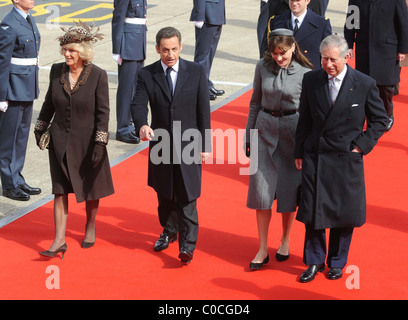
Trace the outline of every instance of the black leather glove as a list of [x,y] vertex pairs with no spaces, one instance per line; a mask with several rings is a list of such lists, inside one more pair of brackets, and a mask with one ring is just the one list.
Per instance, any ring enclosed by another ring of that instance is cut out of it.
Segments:
[[44,132],[45,131],[34,130],[34,133],[36,141],[37,146],[39,146],[39,144],[41,137]]
[[98,142],[96,142],[93,149],[91,157],[92,164],[94,168],[98,166],[104,157],[106,148],[106,145],[102,143]]
[[245,153],[248,158],[250,157],[250,143],[245,143]]

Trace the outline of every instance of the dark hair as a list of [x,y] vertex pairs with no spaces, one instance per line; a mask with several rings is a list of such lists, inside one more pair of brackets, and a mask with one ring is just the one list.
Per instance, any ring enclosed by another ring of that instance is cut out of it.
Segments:
[[271,53],[277,48],[285,52],[290,49],[295,44],[295,49],[292,60],[293,59],[301,65],[308,68],[313,69],[312,63],[304,56],[299,47],[294,37],[292,36],[277,36],[269,36],[268,49],[264,52],[265,67],[274,74],[277,75],[279,70],[279,66],[273,58]]
[[165,27],[161,29],[160,29],[156,35],[156,44],[159,48],[160,46],[161,39],[166,39],[173,38],[175,35],[178,39],[180,44],[182,39],[181,34],[176,28],[172,27]]

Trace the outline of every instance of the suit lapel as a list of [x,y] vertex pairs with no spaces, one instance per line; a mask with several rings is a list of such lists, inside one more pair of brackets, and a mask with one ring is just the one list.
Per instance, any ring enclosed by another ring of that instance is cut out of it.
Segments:
[[188,70],[187,65],[183,59],[179,58],[179,70],[176,84],[173,100],[177,99],[177,98],[180,93],[183,86],[185,82],[188,78]]
[[326,72],[322,69],[321,69],[317,80],[318,82],[316,91],[315,91],[317,99],[319,102],[320,110],[319,110],[323,115],[324,119],[330,111],[331,109],[331,104],[329,96],[328,85],[328,77]]
[[312,12],[308,9],[305,17],[302,23],[302,24],[298,30],[295,37],[297,42],[299,43],[300,42],[314,32],[318,27],[314,21],[313,17],[312,19],[310,12]]
[[153,79],[156,81],[164,93],[167,97],[170,102],[172,100],[170,90],[167,83],[163,69],[161,63],[160,59],[158,62],[157,60],[154,70]]
[[[21,25],[22,26],[30,30],[31,31],[32,29],[27,20],[22,17],[21,14],[18,13],[17,10],[13,10],[14,17],[18,20]],[[34,21],[33,24],[35,23]]]
[[346,107],[350,105],[350,102],[354,93],[356,89],[356,82],[355,73],[353,69],[347,65],[347,72],[340,89],[335,103],[332,107],[330,112],[327,117],[324,127],[330,126],[332,122],[336,120],[339,116],[341,112],[343,112]]

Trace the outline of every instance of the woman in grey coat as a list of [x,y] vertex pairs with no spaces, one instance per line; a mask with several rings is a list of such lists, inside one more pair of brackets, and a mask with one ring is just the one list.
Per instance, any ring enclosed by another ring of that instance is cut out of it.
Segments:
[[299,116],[297,112],[301,91],[303,75],[313,67],[306,57],[301,53],[291,30],[283,29],[277,29],[271,32],[269,40],[269,49],[258,63],[256,67],[253,85],[253,93],[250,104],[248,119],[246,127],[246,155],[251,158],[251,172],[256,172],[250,175],[247,208],[256,209],[257,222],[260,244],[259,251],[250,264],[251,270],[257,270],[269,261],[268,246],[268,231],[271,218],[273,200],[277,199],[277,212],[282,213],[282,222],[283,232],[280,246],[276,254],[277,261],[285,261],[289,256],[289,246],[290,234],[295,215],[301,182],[301,174],[294,165],[294,144],[295,132]]

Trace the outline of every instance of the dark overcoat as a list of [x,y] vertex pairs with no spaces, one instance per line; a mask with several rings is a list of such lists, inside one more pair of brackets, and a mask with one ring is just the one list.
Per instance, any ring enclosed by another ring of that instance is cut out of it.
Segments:
[[[400,81],[400,67],[397,58],[397,53],[408,53],[408,13],[406,4],[404,0],[349,0],[349,6],[357,6],[360,11],[350,10],[344,29],[344,34],[350,49],[355,44],[356,69],[370,76],[376,80],[378,85],[394,85]],[[358,23],[352,19],[352,15],[360,17]],[[353,24],[356,27],[350,28]]]
[[[366,219],[366,206],[363,155],[369,154],[385,130],[387,121],[387,117],[374,80],[367,76],[347,66],[347,71],[334,106],[331,106],[328,91],[328,77],[326,72],[322,69],[309,72],[304,76],[299,111],[300,115],[295,140],[295,159],[303,159],[302,176],[302,197],[296,220],[313,225],[315,229],[350,227],[358,227],[364,224]],[[361,149],[363,154],[351,152],[356,144]],[[363,127],[366,120],[366,129]]]
[[[295,39],[299,46],[302,52],[314,66],[314,70],[321,67],[320,44],[324,38],[332,34],[332,30],[330,20],[326,19],[319,15],[308,9],[305,17],[300,27],[295,35]],[[293,26],[291,20],[291,11],[288,11],[270,19],[269,26],[269,30],[271,31],[275,29],[282,28],[293,30]]]
[[[201,195],[201,175],[202,165],[196,161],[187,164],[189,156],[181,157],[183,150],[187,151],[186,146],[194,146],[194,143],[199,143],[199,151],[211,151],[210,140],[205,138],[210,128],[210,115],[209,94],[207,80],[203,67],[196,63],[184,60],[180,58],[179,71],[173,98],[171,96],[160,60],[142,69],[139,74],[136,93],[132,102],[131,108],[133,120],[137,134],[143,125],[148,125],[148,103],[150,103],[151,119],[151,127],[155,132],[155,138],[150,142],[148,176],[148,183],[159,195],[172,199],[173,195],[173,163],[179,162],[185,187],[189,201],[196,199]],[[189,132],[201,136],[201,140],[189,136]],[[173,152],[173,143],[178,155],[178,161]],[[161,142],[157,139],[161,135]],[[157,159],[159,155],[162,159]],[[169,136],[170,140],[166,140]]]
[[83,70],[78,80],[78,84],[71,91],[68,77],[69,67],[64,63],[53,64],[50,73],[50,84],[38,119],[47,123],[52,121],[50,129],[51,139],[51,144],[49,149],[51,178],[53,186],[53,193],[61,193],[61,191],[69,189],[66,182],[70,182],[78,203],[87,200],[94,200],[113,194],[114,190],[108,156],[106,152],[102,161],[95,169],[92,164],[91,156],[97,135],[106,137],[107,143],[109,118],[109,93],[108,80],[106,71],[93,64],[86,65]]

